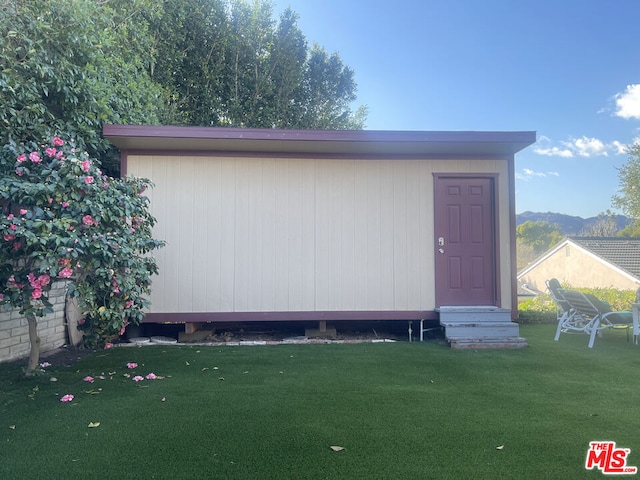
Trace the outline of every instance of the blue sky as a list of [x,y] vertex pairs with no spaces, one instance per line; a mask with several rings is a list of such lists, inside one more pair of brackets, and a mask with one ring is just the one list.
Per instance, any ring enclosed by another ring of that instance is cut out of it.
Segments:
[[633,0],[274,0],[276,16],[289,6],[300,15],[298,24],[310,43],[317,42],[330,53],[336,51],[354,71],[358,88],[358,104],[369,106],[367,130],[465,130],[536,131],[539,141],[516,156],[516,191],[517,211],[551,211],[590,218],[609,208],[619,185],[618,168],[629,159],[623,148],[640,138],[640,1]]

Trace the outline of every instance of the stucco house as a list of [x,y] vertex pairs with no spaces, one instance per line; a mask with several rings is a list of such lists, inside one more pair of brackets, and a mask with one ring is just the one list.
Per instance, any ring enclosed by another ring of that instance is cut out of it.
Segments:
[[530,290],[544,292],[546,288],[545,281],[553,277],[557,278],[561,283],[567,283],[573,287],[582,288],[614,288],[626,290],[636,290],[640,285],[640,239],[634,238],[604,237],[567,237],[524,269],[520,271],[517,278],[519,285],[524,286]]
[[526,343],[518,336],[516,296],[514,154],[535,142],[535,132],[305,131],[293,130],[105,125],[103,135],[122,151],[122,174],[148,177],[156,186],[149,191],[152,214],[158,219],[154,235],[168,245],[155,253],[161,274],[153,279],[151,303],[145,322],[179,322],[191,331],[199,322],[317,321],[320,331],[342,320],[393,320],[413,322],[439,319],[453,345],[521,346]]

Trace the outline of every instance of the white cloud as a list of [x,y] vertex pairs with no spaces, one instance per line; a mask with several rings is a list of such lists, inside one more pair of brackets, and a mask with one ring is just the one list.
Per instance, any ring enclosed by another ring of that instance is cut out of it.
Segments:
[[[615,151],[615,154],[619,155],[623,155],[628,153],[628,145],[622,143],[617,141],[613,141],[611,145]],[[634,140],[634,143],[638,141],[636,140],[638,139]]]
[[554,172],[538,172],[527,168],[523,168],[522,173],[516,173],[515,178],[521,180],[528,181],[535,177],[560,176],[559,172],[552,171]]
[[574,156],[573,152],[567,149],[561,149],[557,147],[549,147],[547,148],[535,148],[534,151],[540,155],[551,156],[557,156],[566,158],[570,158]]
[[549,138],[543,137],[537,142],[540,146],[534,148],[534,152],[540,155],[566,158],[608,156],[610,154],[617,155],[626,154],[626,146],[617,140],[607,144],[599,139],[584,136],[582,137],[559,142],[559,146],[549,145],[553,142]]
[[615,97],[616,108],[615,115],[627,119],[640,119],[640,84],[627,85],[625,92],[616,94]]
[[583,136],[582,138],[576,139],[571,142],[564,142],[569,148],[573,148],[579,156],[586,157],[604,155],[604,156],[608,155],[607,150],[603,142],[595,138],[590,138]]

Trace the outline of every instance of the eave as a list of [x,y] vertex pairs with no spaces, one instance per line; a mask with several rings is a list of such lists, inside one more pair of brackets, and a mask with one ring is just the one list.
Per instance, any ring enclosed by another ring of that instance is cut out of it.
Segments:
[[308,154],[312,153],[346,155],[434,156],[489,157],[509,157],[536,142],[536,133],[531,131],[495,132],[465,131],[401,131],[291,130],[206,127],[142,126],[130,125],[104,125],[103,136],[120,149],[126,151],[202,151],[290,153]]

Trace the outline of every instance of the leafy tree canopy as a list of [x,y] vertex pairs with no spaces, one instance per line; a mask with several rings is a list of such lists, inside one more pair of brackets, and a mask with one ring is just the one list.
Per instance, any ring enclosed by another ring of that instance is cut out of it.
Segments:
[[134,1],[120,2],[127,10],[118,8],[118,2],[97,2],[90,0],[5,0],[0,7],[0,143],[38,141],[44,137],[51,137],[53,132],[63,131],[76,138],[81,146],[86,146],[93,155],[104,158],[110,150],[109,144],[101,138],[101,128],[104,123],[159,123],[163,107],[163,88],[147,75],[147,60],[152,38],[137,11],[150,8],[153,2]]
[[60,131],[68,133],[93,156],[101,160],[108,173],[117,173],[117,153],[100,135],[104,123],[135,124],[178,124],[182,125],[317,129],[362,129],[367,109],[350,110],[357,94],[354,72],[344,64],[337,53],[329,54],[317,44],[311,47],[297,25],[298,15],[289,8],[275,21],[272,2],[265,0],[103,0],[0,0],[0,144],[24,141],[36,141]]
[[628,148],[629,157],[626,164],[619,168],[619,193],[613,197],[612,201],[614,207],[620,208],[627,216],[640,221],[640,144],[636,143]]
[[545,221],[528,221],[521,224],[516,227],[516,239],[528,245],[538,254],[542,253],[556,244],[563,238],[563,234],[558,226]]

